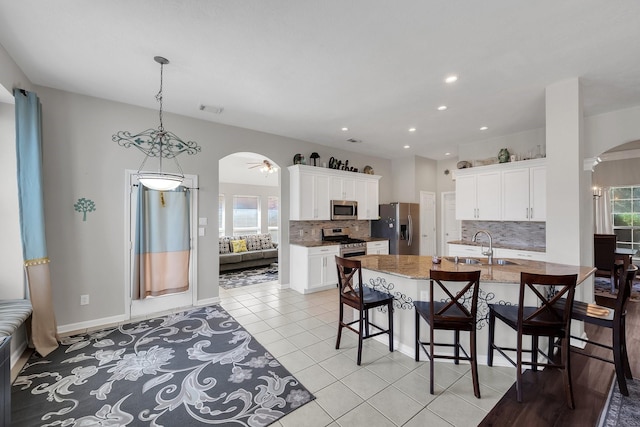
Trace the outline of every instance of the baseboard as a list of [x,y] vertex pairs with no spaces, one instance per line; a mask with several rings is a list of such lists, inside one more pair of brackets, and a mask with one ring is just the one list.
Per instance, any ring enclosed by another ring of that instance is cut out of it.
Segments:
[[67,334],[70,332],[81,332],[90,328],[100,327],[103,326],[107,327],[109,325],[117,324],[130,320],[123,314],[121,315],[113,316],[109,317],[96,319],[59,326],[58,326],[57,330],[59,334]]
[[[103,318],[96,319],[64,325],[58,326],[57,330],[59,334],[67,334],[70,332],[82,332],[92,328],[101,327],[108,327],[111,325],[116,325],[123,322],[134,321],[137,319],[130,319],[124,314],[119,315]],[[198,300],[194,306],[198,307],[212,305],[220,303],[220,297],[213,297],[206,299]],[[157,314],[160,315],[165,314],[165,311]],[[184,308],[188,309],[189,307]]]
[[218,297],[213,297],[211,298],[210,298],[199,300],[195,303],[195,306],[199,307],[212,305],[219,304],[220,302],[220,298]]

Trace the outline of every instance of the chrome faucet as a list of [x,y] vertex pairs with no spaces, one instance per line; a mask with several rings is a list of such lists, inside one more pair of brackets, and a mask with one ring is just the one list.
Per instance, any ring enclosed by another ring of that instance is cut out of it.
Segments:
[[478,230],[474,235],[472,239],[472,242],[477,242],[477,238],[478,234],[483,233],[488,237],[489,241],[489,247],[488,251],[484,251],[484,249],[482,245],[481,248],[482,254],[487,256],[488,260],[488,264],[491,265],[493,264],[493,256],[492,241],[492,237],[490,233],[488,231],[484,230]]

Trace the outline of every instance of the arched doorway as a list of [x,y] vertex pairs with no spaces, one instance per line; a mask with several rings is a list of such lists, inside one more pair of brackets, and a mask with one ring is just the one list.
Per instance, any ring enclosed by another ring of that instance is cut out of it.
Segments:
[[[281,228],[281,214],[280,167],[268,157],[259,153],[240,152],[229,155],[219,160],[218,232],[219,246],[220,285],[224,289],[237,288],[270,281],[279,281],[280,273],[278,266]],[[241,245],[243,240],[247,251]],[[234,252],[235,249],[243,252]]]

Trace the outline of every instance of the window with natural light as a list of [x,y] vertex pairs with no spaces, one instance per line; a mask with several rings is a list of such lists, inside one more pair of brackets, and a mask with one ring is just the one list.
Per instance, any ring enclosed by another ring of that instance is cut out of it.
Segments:
[[268,196],[268,222],[267,224],[268,228],[268,232],[271,234],[273,243],[279,243],[278,215],[279,207],[279,198],[275,196]]
[[225,200],[224,195],[219,195],[218,217],[219,233],[219,237],[221,237],[225,235]]
[[640,249],[640,186],[611,187],[611,206],[613,230],[617,237],[617,246],[622,248],[635,249]]
[[233,235],[239,235],[260,234],[260,198],[257,196],[233,196]]

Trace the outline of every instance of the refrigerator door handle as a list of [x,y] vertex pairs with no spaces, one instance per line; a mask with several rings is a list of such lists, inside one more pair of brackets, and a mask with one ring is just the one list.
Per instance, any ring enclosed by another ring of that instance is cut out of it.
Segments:
[[408,215],[408,223],[409,227],[408,231],[409,237],[408,242],[408,246],[412,246],[413,231],[412,216],[410,215]]

